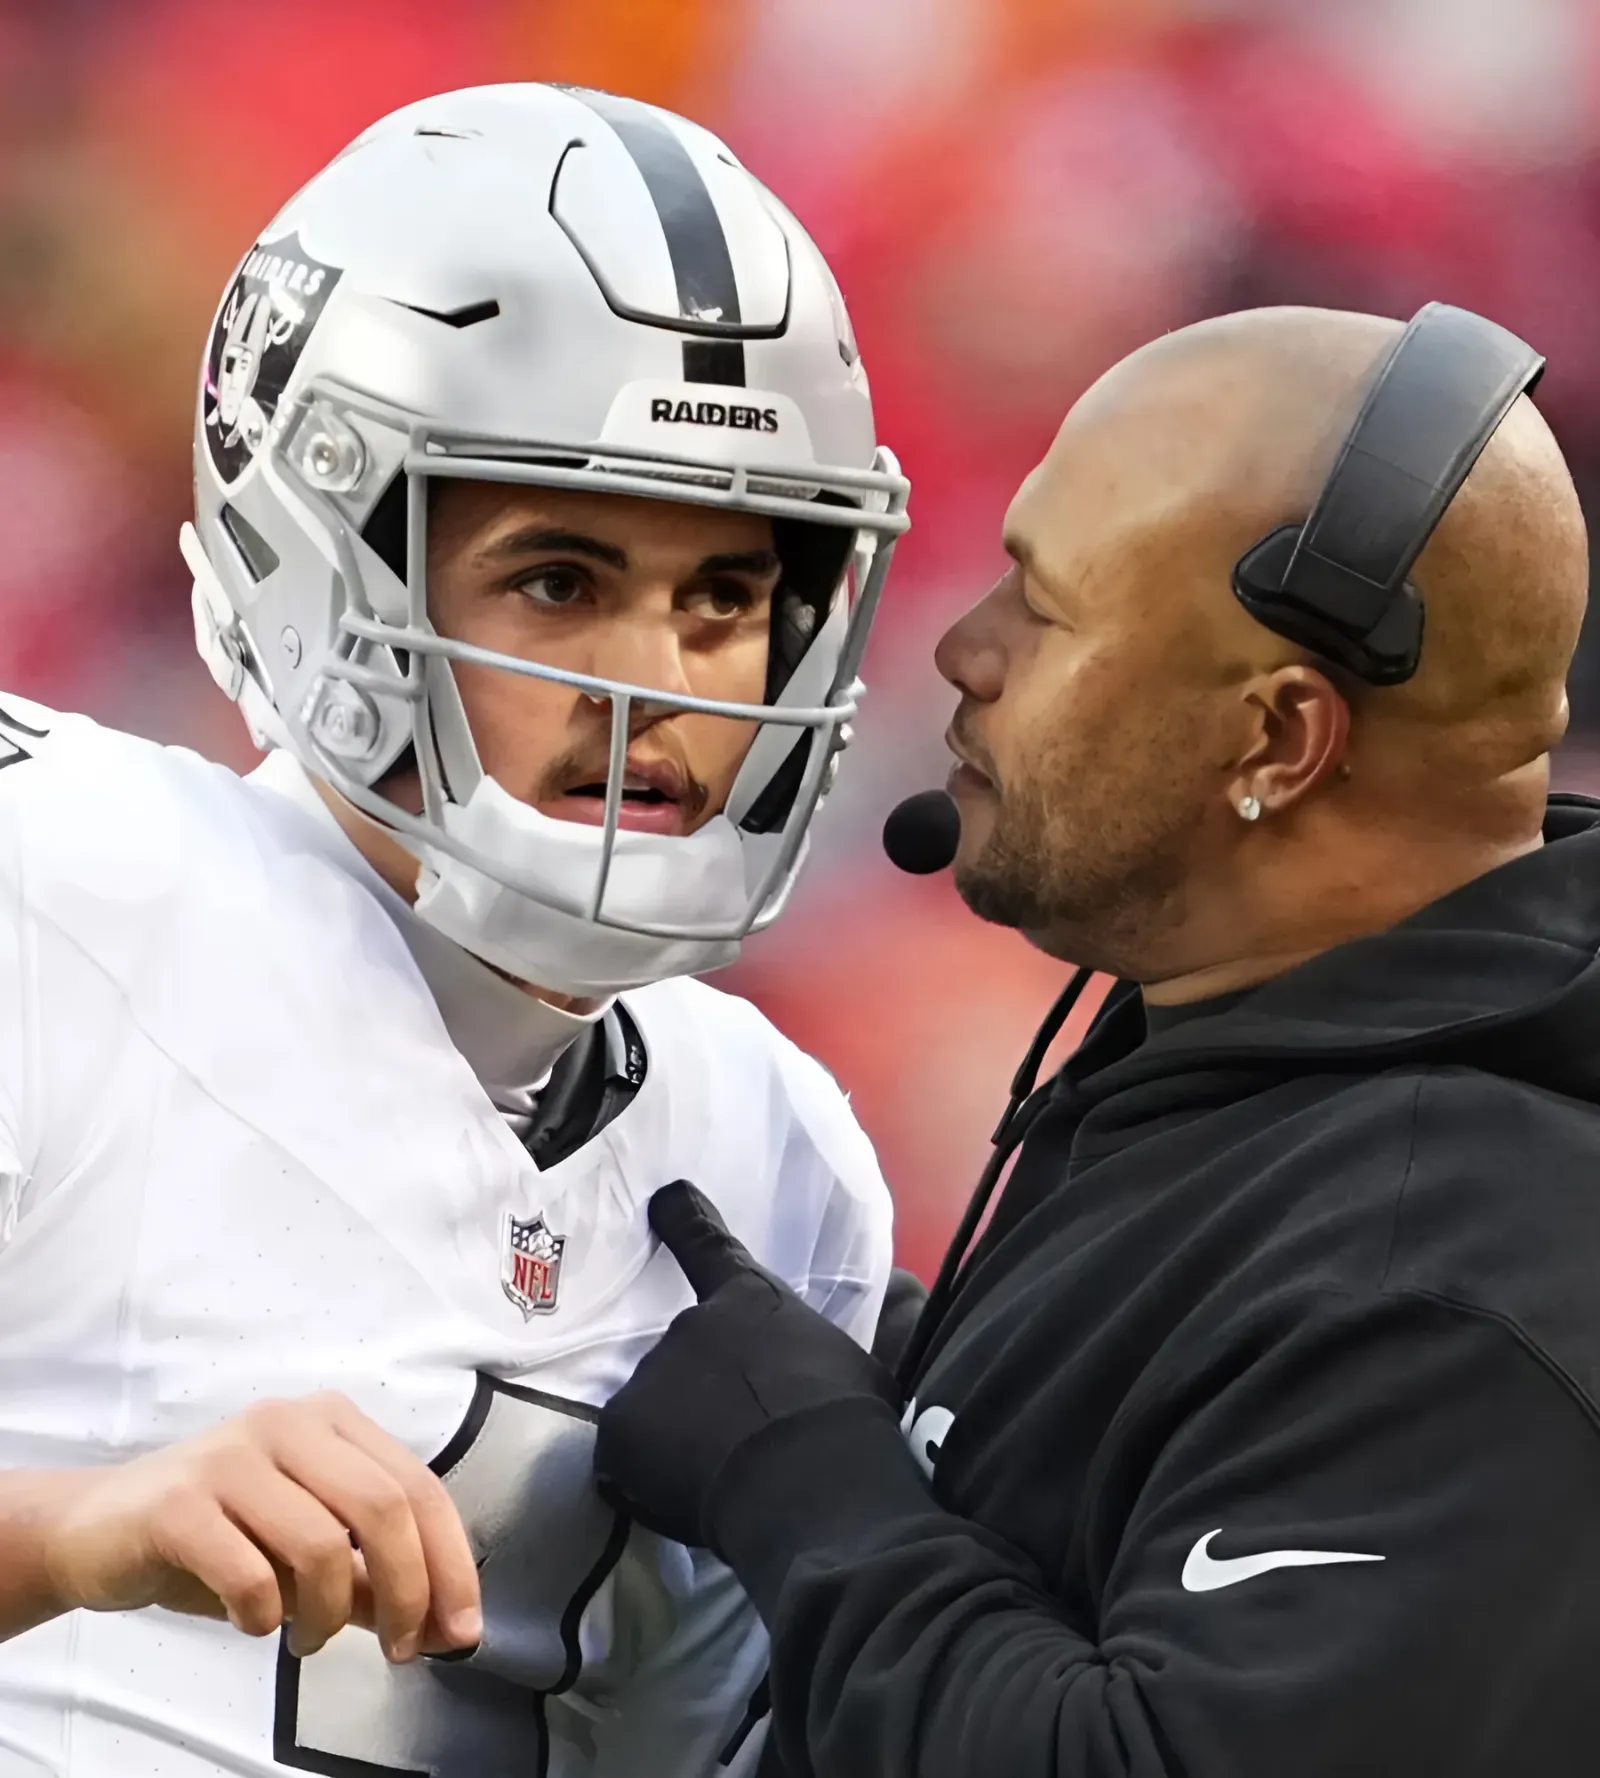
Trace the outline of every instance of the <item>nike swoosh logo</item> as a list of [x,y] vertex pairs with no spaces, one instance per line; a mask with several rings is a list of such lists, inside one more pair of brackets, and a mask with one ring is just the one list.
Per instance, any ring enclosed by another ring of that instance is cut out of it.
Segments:
[[1214,1558],[1209,1553],[1209,1546],[1222,1530],[1218,1528],[1201,1537],[1189,1552],[1182,1574],[1183,1589],[1192,1592],[1207,1592],[1228,1587],[1271,1571],[1285,1568],[1385,1561],[1383,1555],[1311,1550],[1277,1550],[1231,1559]]

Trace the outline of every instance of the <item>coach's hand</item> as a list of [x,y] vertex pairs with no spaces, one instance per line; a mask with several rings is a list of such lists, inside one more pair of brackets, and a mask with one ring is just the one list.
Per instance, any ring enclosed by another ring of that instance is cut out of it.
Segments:
[[731,1459],[787,1423],[845,1401],[867,1398],[895,1414],[899,1401],[891,1374],[842,1331],[804,1304],[788,1287],[761,1268],[726,1228],[714,1207],[692,1184],[681,1180],[656,1192],[649,1203],[650,1224],[678,1261],[700,1302],[681,1313],[600,1415],[595,1462],[602,1493],[648,1528],[683,1543],[719,1549],[709,1502]]
[[207,1433],[105,1470],[73,1472],[47,1526],[43,1556],[63,1609],[132,1610],[154,1605],[195,1615],[224,1617],[249,1635],[266,1636],[288,1621],[292,1652],[309,1655],[349,1622],[375,1630],[390,1660],[474,1645],[481,1637],[480,1591],[473,1555],[454,1504],[436,1474],[338,1392],[262,1403]]

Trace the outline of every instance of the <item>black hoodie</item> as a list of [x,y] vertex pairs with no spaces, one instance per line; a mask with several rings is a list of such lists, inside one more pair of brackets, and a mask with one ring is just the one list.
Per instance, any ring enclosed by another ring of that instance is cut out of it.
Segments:
[[1543,848],[1476,881],[1388,933],[1344,946],[1217,1010],[1147,1034],[1139,996],[1121,991],[1050,1093],[918,1377],[903,1436],[868,1410],[815,1415],[743,1479],[721,1529],[730,1557],[773,1631],[774,1737],[791,1778],[1423,1778],[1595,1778],[1600,1758],[1600,803],[1553,799]]

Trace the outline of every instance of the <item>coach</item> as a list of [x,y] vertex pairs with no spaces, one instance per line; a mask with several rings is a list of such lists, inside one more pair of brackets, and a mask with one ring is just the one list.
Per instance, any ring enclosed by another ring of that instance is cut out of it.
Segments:
[[1436,307],[1411,326],[1304,309],[1249,312],[1174,333],[1118,365],[1079,401],[1008,515],[1009,572],[941,641],[938,664],[956,690],[957,885],[972,909],[1119,981],[1083,1047],[1011,1123],[1018,1156],[985,1234],[922,1316],[906,1389],[751,1263],[687,1186],[658,1193],[651,1216],[700,1294],[601,1417],[599,1475],[645,1524],[715,1551],[737,1571],[772,1631],[772,1753],[791,1778],[1478,1778],[1594,1778],[1600,1745],[1600,805],[1547,795],[1588,579],[1584,526],[1563,458],[1523,390],[1539,364],[1510,334]]

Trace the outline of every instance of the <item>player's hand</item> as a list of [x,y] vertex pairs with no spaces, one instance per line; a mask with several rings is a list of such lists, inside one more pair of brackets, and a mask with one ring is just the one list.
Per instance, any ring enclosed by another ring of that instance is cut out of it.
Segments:
[[374,1630],[390,1660],[474,1646],[481,1638],[481,1607],[476,1564],[459,1516],[441,1481],[422,1461],[337,1392],[261,1403],[205,1434],[108,1469],[76,1473],[46,1531],[46,1565],[65,1609],[134,1610],[152,1605],[226,1619],[248,1634],[264,1637],[288,1622],[293,1653],[309,1655],[349,1622]]

